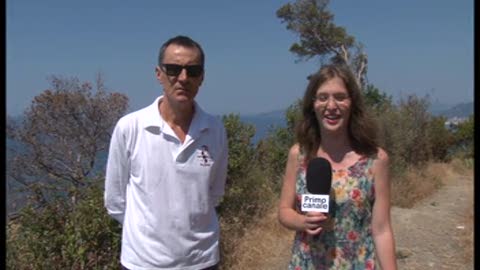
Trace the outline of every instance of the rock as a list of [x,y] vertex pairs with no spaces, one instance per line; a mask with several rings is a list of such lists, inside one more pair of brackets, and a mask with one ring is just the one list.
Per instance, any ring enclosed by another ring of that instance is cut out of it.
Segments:
[[412,251],[406,248],[398,248],[396,252],[396,258],[399,259],[403,259],[409,257],[411,254],[412,256]]

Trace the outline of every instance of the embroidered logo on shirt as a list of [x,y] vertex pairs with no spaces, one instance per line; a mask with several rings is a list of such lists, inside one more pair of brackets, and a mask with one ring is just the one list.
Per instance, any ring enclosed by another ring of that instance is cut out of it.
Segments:
[[199,150],[200,150],[200,154],[197,156],[200,162],[200,165],[203,166],[211,166],[213,162],[212,156],[210,155],[209,150],[207,145],[202,145]]

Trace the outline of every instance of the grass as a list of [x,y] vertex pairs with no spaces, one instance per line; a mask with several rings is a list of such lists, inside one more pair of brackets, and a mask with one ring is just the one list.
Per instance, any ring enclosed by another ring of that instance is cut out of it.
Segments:
[[253,223],[246,229],[247,233],[240,239],[236,243],[234,254],[229,254],[229,266],[221,269],[239,270],[248,269],[263,269],[261,270],[287,269],[285,264],[290,256],[290,248],[294,236],[294,232],[287,229],[280,225],[277,219],[277,206],[276,202],[272,202],[271,206],[265,214],[259,218],[257,222]]
[[432,194],[444,184],[442,181],[448,173],[450,175],[449,165],[441,163],[428,163],[423,169],[415,168],[408,168],[405,173],[392,179],[391,190],[391,197],[392,205],[404,208],[411,208],[418,202]]

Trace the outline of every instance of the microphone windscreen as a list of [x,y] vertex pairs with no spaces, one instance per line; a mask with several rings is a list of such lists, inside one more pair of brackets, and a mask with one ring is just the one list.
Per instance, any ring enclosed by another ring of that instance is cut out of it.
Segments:
[[310,160],[307,167],[306,176],[306,184],[308,192],[314,194],[329,195],[331,187],[332,177],[332,171],[330,162],[324,158],[317,157]]

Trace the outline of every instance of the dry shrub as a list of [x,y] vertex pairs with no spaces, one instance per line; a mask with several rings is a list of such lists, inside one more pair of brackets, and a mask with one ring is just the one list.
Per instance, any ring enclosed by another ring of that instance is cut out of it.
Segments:
[[473,159],[463,159],[455,158],[450,162],[453,172],[454,172],[461,175],[473,175]]
[[405,208],[412,208],[416,203],[432,194],[442,186],[445,182],[454,180],[456,175],[473,175],[473,164],[471,160],[454,159],[448,163],[442,163],[430,162],[421,167],[409,167],[403,174],[393,177],[391,189],[392,199],[392,205]]
[[288,260],[291,254],[290,248],[293,242],[294,232],[287,229],[278,222],[277,215],[277,203],[272,203],[269,209],[254,223],[249,226],[247,234],[236,243],[235,255],[236,259],[227,269],[261,269],[265,270],[270,269],[286,269]]
[[221,250],[221,269],[231,269],[237,262],[239,257],[242,256],[238,251],[238,244],[244,236],[250,234],[250,231],[258,221],[263,219],[265,213],[270,211],[273,201],[276,197],[272,186],[272,182],[264,178],[258,168],[248,172],[243,179],[234,182],[235,184],[230,186],[227,190],[223,201],[220,207],[220,232],[221,236],[220,240]]
[[448,172],[448,168],[445,164],[433,163],[428,163],[425,167],[421,168],[411,167],[407,169],[405,173],[394,178],[393,178],[391,190],[392,198],[392,205],[404,208],[411,208],[419,201],[427,197],[441,187],[443,183],[442,181]]
[[427,164],[428,165],[423,168],[424,172],[424,175],[433,182],[438,182],[441,184],[438,187],[450,180],[453,179],[455,174],[452,172],[451,167],[448,163],[440,163],[432,162]]
[[406,100],[402,99],[399,105],[387,107],[381,111],[377,113],[377,121],[379,128],[379,143],[389,154],[391,162],[391,167],[393,175],[402,175],[407,168],[414,166],[421,166],[430,160],[432,156],[432,150],[431,139],[429,135],[429,129],[431,117],[427,111],[428,106],[428,102],[427,98],[419,98],[413,95],[408,97]]

